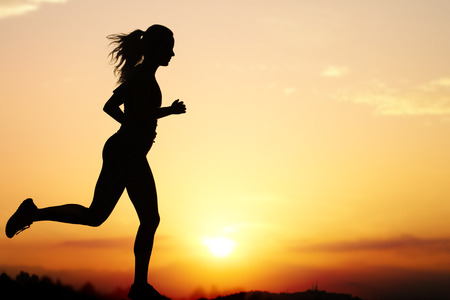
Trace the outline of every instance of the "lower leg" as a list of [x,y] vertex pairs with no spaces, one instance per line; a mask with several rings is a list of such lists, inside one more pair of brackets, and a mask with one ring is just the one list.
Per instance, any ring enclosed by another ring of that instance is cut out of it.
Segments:
[[137,233],[135,242],[134,246],[135,264],[135,273],[134,284],[147,284],[148,280],[148,271],[150,258],[153,246],[154,236],[155,231],[146,226],[140,225]]
[[64,205],[45,208],[38,209],[35,215],[35,221],[54,221],[73,224],[78,224],[94,226],[93,218],[90,217],[91,213],[89,209],[83,206],[76,204],[68,204]]

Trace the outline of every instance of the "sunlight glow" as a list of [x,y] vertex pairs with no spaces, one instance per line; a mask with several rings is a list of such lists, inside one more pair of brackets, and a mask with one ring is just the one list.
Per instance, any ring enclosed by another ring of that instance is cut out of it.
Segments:
[[233,251],[235,246],[235,242],[228,238],[224,237],[216,237],[212,238],[204,238],[203,240],[203,244],[206,245],[212,254],[217,257],[225,257],[230,255]]

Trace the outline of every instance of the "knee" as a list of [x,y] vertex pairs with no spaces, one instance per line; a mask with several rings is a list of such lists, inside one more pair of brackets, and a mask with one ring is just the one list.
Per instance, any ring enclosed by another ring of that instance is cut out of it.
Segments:
[[98,216],[90,216],[87,221],[87,225],[93,227],[98,227],[103,224],[106,219]]
[[150,216],[144,219],[141,219],[140,222],[140,226],[145,228],[150,231],[156,231],[160,223],[160,218],[159,214],[155,214],[157,215]]
[[92,227],[98,227],[103,224],[104,221],[102,220],[93,220],[89,222],[88,225]]

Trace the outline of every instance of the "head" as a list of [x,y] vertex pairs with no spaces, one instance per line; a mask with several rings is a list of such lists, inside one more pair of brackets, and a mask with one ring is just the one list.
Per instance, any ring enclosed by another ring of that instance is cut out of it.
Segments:
[[110,43],[117,45],[110,54],[113,63],[117,63],[114,70],[116,74],[120,74],[119,83],[124,82],[132,72],[136,66],[144,60],[148,64],[155,66],[153,67],[167,66],[171,58],[175,55],[173,51],[174,44],[174,40],[172,31],[166,27],[161,25],[151,25],[145,32],[139,29],[127,34],[119,34],[109,35],[108,38],[113,41]]
[[174,44],[174,40],[172,31],[166,27],[159,25],[152,25],[143,33],[142,42],[142,49],[145,62],[146,61],[159,66],[167,66],[171,58],[175,55],[173,50]]

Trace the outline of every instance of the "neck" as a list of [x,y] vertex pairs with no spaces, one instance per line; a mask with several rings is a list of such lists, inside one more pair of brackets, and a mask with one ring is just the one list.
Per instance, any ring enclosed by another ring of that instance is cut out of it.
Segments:
[[149,62],[145,60],[142,63],[143,66],[147,72],[153,75],[155,75],[156,72],[159,66],[159,65]]

